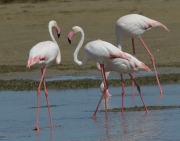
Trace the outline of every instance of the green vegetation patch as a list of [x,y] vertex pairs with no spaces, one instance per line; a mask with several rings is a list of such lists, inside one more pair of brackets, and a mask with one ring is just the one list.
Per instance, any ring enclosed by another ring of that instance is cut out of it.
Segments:
[[[158,110],[169,109],[180,108],[180,106],[147,106],[148,110]],[[143,106],[142,107],[134,106],[136,107],[132,107],[124,108],[124,111],[144,111],[145,110]],[[108,109],[108,112],[121,112],[122,110],[122,108],[115,108],[111,109]],[[100,110],[100,112],[105,112],[105,110]]]
[[[92,88],[99,87],[102,81],[101,80],[87,79],[84,79],[80,80],[66,80],[52,81],[46,82],[47,89],[77,89],[88,88]],[[39,81],[29,80],[18,80],[14,79],[16,80],[0,80],[0,90],[14,90],[18,91],[27,90],[36,90],[39,84]],[[179,83],[180,81],[180,74],[163,74],[158,76],[161,83],[162,84]],[[139,85],[139,86],[146,85],[157,85],[156,79],[155,76],[146,76],[148,77],[143,77],[137,78],[135,79]],[[121,86],[121,82],[120,79],[114,79],[112,80],[108,80],[108,85],[111,86]],[[129,79],[124,79],[125,86],[129,85],[127,86],[131,85],[131,80]]]

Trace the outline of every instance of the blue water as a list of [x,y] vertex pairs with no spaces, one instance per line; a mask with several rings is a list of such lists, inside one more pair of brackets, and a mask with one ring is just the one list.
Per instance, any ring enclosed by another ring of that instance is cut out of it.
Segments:
[[[133,112],[125,112],[124,116],[120,113],[109,113],[109,119],[106,121],[104,112],[98,112],[96,121],[91,118],[101,94],[98,88],[92,89],[64,90],[49,90],[49,100],[51,105],[58,105],[55,107],[51,107],[54,129],[50,128],[48,112],[47,108],[40,108],[39,124],[40,130],[37,132],[32,129],[35,127],[36,107],[37,98],[36,95],[36,91],[0,91],[0,140],[7,141],[16,141],[14,140],[23,141],[60,141],[58,140],[67,141],[146,141],[144,140],[153,141],[159,141],[180,140],[180,133],[179,135],[180,127],[180,109],[154,110],[150,110],[149,114],[145,115],[145,111]],[[180,93],[179,84],[175,84],[171,85],[162,85],[164,92],[161,98],[157,86],[142,86],[141,89],[146,105],[180,105]],[[108,108],[121,107],[121,87],[109,87],[109,91],[113,96],[108,99]],[[125,107],[131,107],[135,105],[142,106],[142,103],[137,92],[135,94],[135,99],[134,103],[132,102],[131,91],[131,87],[126,87],[125,96]],[[41,106],[45,106],[46,102],[43,90],[41,93]],[[102,102],[99,109],[104,109],[104,103]]]
[[[85,79],[102,79],[101,75],[99,75],[100,73],[100,71],[98,75],[94,75],[92,74],[88,76],[89,75],[75,76],[74,75],[70,76],[71,75],[66,76],[56,77],[46,78],[46,81],[50,81],[63,80],[70,80]],[[154,75],[154,72],[150,71],[152,72],[142,71],[138,71],[140,72],[136,72],[135,78],[136,77],[150,76]],[[120,77],[119,73],[115,72],[111,72],[108,78],[109,79],[120,79]],[[130,78],[129,75],[130,74],[124,74],[123,77],[125,79]],[[96,73],[99,71],[95,71]],[[39,81],[39,79],[36,80]],[[88,75],[88,72],[87,73]]]

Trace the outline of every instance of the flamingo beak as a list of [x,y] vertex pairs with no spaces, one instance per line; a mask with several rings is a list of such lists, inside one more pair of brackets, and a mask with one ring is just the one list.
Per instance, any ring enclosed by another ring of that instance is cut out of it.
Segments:
[[70,33],[68,35],[68,41],[71,45],[71,41],[73,37],[74,33],[73,29],[71,32],[70,30]]
[[57,25],[56,30],[57,33],[59,39],[60,36],[60,32],[61,33],[60,29]]
[[68,37],[68,41],[70,45],[71,43],[71,41]]

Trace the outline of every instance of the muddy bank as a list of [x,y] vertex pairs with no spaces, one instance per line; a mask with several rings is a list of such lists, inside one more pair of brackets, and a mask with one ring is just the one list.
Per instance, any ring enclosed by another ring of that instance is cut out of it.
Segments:
[[[65,63],[61,63],[60,65],[52,65],[48,67],[48,69],[63,70],[86,70],[90,69],[88,70],[96,69],[95,63],[90,63],[84,66],[79,66],[75,64],[72,62],[63,62]],[[18,72],[31,72],[35,70],[36,70],[40,69],[36,66],[32,66],[30,69],[25,66],[27,65],[0,65],[0,73]]]
[[[91,62],[83,66],[79,66],[73,62],[66,61],[68,62],[63,62],[59,65],[52,65],[48,67],[48,69],[63,70],[97,70],[96,66],[94,62]],[[34,66],[33,65],[30,69],[25,67],[27,66],[25,65],[0,65],[0,73],[18,72],[31,72],[38,69],[38,67]],[[172,67],[176,68],[180,67],[180,63],[178,62],[170,62],[168,63],[162,63],[162,64],[160,63],[156,64],[157,69],[159,67]],[[151,68],[152,68],[152,64],[148,64],[146,65],[150,67]]]
[[[84,79],[80,80],[72,80],[54,81],[46,82],[48,90],[49,89],[75,89],[90,88],[99,87],[101,83],[101,80],[87,79]],[[14,90],[18,91],[25,90],[36,90],[39,83],[38,81],[30,80],[0,80],[0,90]],[[161,83],[162,84],[179,83],[180,81],[180,74],[163,74],[158,76]],[[156,85],[157,83],[155,77],[156,76],[147,76],[149,77],[144,77],[136,78],[137,83],[141,86],[142,85]],[[110,86],[119,86],[121,85],[120,80],[108,80],[109,87]],[[131,80],[127,79],[125,81],[124,79],[125,86],[130,85],[131,85]]]
[[[147,106],[148,110],[158,110],[169,109],[180,108],[180,106]],[[139,107],[135,106],[135,107],[124,108],[124,112],[125,110],[126,112],[129,111],[144,111],[145,110],[144,107]],[[112,109],[108,109],[108,112],[121,112],[122,108],[114,108]],[[104,110],[100,110],[100,112],[106,112]]]

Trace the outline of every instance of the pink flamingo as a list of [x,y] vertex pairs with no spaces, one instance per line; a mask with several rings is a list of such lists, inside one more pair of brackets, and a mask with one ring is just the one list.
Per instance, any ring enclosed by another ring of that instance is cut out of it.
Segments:
[[[151,19],[141,15],[135,14],[128,14],[130,15],[126,15],[118,19],[115,26],[116,35],[118,48],[121,49],[122,44],[122,40],[125,38],[132,38],[133,53],[135,57],[135,55],[134,38],[139,38],[139,39],[147,51],[150,56],[150,58],[152,62],[154,69],[154,70],[156,77],[157,82],[159,87],[160,93],[161,94],[163,92],[159,81],[156,69],[154,59],[154,57],[149,50],[145,44],[141,37],[142,34],[154,27],[158,27],[159,26],[163,28],[168,31],[169,31],[167,27],[161,23],[157,21]],[[132,94],[134,93],[134,89],[132,86]],[[133,82],[132,85],[133,86],[134,86]]]
[[[104,67],[106,79],[110,73],[110,71],[114,71],[119,73],[121,77],[122,89],[122,113],[124,113],[124,93],[125,93],[123,77],[122,74],[129,74],[132,80],[135,84],[137,86],[137,90],[138,90],[143,104],[147,114],[148,112],[148,110],[143,99],[142,94],[140,88],[140,87],[134,79],[131,74],[131,73],[136,72],[140,70],[150,71],[150,67],[149,69],[148,66],[147,66],[142,62],[137,59],[131,55],[127,53],[125,53],[130,59],[128,62],[127,60],[120,58],[116,58],[110,61],[111,62],[106,62],[105,66]],[[101,83],[100,88],[101,92],[109,94],[108,89],[106,91],[108,92],[105,92],[104,87],[103,81],[102,84]],[[100,70],[99,64],[97,62],[97,68]]]
[[29,67],[35,64],[39,65],[40,66],[42,75],[41,78],[39,85],[37,89],[37,108],[36,119],[36,123],[35,130],[39,130],[38,121],[39,112],[40,100],[40,90],[42,82],[44,83],[44,90],[48,107],[49,116],[50,118],[50,122],[51,128],[53,127],[52,122],[52,118],[50,110],[50,105],[48,99],[48,92],[46,88],[46,84],[44,79],[45,71],[46,73],[46,68],[53,62],[57,64],[59,64],[61,60],[61,56],[59,47],[52,33],[52,29],[54,26],[58,35],[59,38],[60,34],[60,29],[58,26],[56,21],[50,21],[49,24],[49,30],[50,36],[52,40],[53,41],[47,41],[41,42],[32,47],[29,53],[28,64],[27,62],[27,67]]
[[[104,70],[104,64],[108,59],[117,58],[124,58],[128,60],[130,60],[129,59],[126,54],[113,45],[107,42],[100,40],[98,40],[92,41],[86,44],[84,48],[84,59],[81,61],[78,60],[77,57],[79,51],[82,46],[82,45],[84,41],[84,32],[81,27],[77,26],[74,26],[68,35],[68,40],[70,44],[72,39],[74,35],[74,34],[79,32],[81,33],[81,37],[80,41],[77,46],[75,50],[73,55],[74,59],[74,61],[77,65],[82,66],[80,65],[84,65],[89,61],[94,61],[99,63],[100,65],[105,90],[107,89],[107,85]],[[92,118],[96,119],[96,113],[100,103],[104,95],[104,93],[103,93],[99,101],[98,105],[94,114]],[[106,119],[108,119],[107,107],[106,109]],[[106,106],[106,97],[105,99],[105,104]]]

